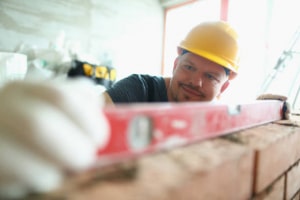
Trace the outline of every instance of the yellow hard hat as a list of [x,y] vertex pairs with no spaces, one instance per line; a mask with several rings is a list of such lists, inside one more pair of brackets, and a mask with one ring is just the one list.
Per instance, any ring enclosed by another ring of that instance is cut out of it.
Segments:
[[205,22],[196,26],[188,33],[186,37],[179,45],[179,47],[197,55],[201,56],[221,65],[226,68],[230,70],[229,79],[233,79],[236,75],[238,71],[239,66],[238,64],[240,55],[240,51],[238,41],[238,36],[236,32],[227,22],[221,21],[213,21],[211,22]]

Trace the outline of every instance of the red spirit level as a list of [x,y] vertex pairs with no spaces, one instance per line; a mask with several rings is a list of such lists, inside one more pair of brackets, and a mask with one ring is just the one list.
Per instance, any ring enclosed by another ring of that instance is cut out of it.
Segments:
[[283,111],[283,101],[273,100],[260,100],[245,104],[234,105],[207,103],[162,103],[140,104],[118,105],[104,110],[110,124],[111,130],[110,138],[106,147],[98,151],[100,163],[109,163],[138,156],[147,153],[169,148],[188,144],[210,138],[227,134],[247,128],[282,119]]

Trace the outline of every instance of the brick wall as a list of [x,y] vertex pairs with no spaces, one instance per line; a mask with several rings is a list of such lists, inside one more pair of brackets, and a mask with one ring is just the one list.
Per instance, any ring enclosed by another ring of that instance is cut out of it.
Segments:
[[295,127],[288,127],[285,125],[269,124],[254,129],[250,129],[237,134],[238,141],[242,143],[242,145],[254,152],[253,167],[252,175],[253,179],[253,184],[251,190],[251,197],[256,200],[261,199],[292,199],[297,193],[300,188],[300,177],[297,173],[300,156],[300,130]]
[[248,129],[222,137],[204,141],[199,143],[154,154],[113,166],[90,172],[68,180],[65,185],[54,192],[43,196],[46,199],[60,198],[73,199],[106,199],[115,200],[119,199],[126,200],[239,200],[299,200],[300,196],[300,122],[293,121],[282,121],[271,123]]

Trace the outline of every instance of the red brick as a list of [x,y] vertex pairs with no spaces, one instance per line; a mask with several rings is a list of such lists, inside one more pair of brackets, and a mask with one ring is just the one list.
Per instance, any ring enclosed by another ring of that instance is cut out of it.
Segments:
[[290,200],[300,200],[300,193],[298,192],[297,194],[293,196]]
[[222,139],[217,139],[206,141],[198,144],[172,150],[168,152],[146,156],[137,161],[138,167],[136,178],[127,180],[108,180],[100,181],[83,188],[75,188],[68,191],[63,191],[56,197],[63,197],[67,199],[87,199],[134,200],[188,200],[201,200],[205,199],[214,200],[234,200],[247,199],[251,196],[253,157],[253,152],[244,147]]
[[298,162],[297,165],[293,166],[289,172],[288,170],[287,177],[287,189],[286,196],[287,194],[287,199],[290,199],[299,191],[300,187],[300,165]]
[[283,176],[269,186],[269,188],[268,188],[262,192],[258,195],[257,195],[252,199],[255,200],[283,200],[284,198],[285,180],[285,176]]
[[206,199],[226,200],[228,199],[233,200],[248,199],[251,195],[252,181],[253,151],[245,151],[245,148],[239,145],[234,145],[227,141],[219,140],[204,142],[200,145],[195,147],[191,153],[185,151],[186,155],[181,155],[179,160],[184,164],[182,170],[187,170],[189,178],[182,182],[177,189],[173,191],[169,199],[174,199],[183,200],[190,199],[188,200],[199,199],[199,200]]
[[279,177],[293,164],[300,158],[300,128],[275,124],[268,124],[243,131],[237,134],[238,140],[243,143],[248,147],[255,150],[256,154],[256,163],[255,174],[254,193],[258,193],[262,191],[270,185],[274,181]]

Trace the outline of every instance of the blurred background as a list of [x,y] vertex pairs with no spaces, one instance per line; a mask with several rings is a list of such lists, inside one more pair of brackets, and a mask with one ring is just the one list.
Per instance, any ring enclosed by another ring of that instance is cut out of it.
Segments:
[[[90,68],[96,69],[100,66],[108,67],[104,72],[102,67],[99,77],[113,82],[133,73],[141,73],[167,76],[171,75],[176,52],[177,45],[191,27],[203,21],[221,19],[229,22],[239,31],[242,48],[242,56],[239,76],[233,81],[227,91],[223,94],[222,99],[231,102],[239,102],[252,100],[262,93],[276,93],[288,96],[293,109],[299,109],[300,105],[300,80],[299,76],[300,70],[300,43],[299,23],[300,15],[297,1],[292,0],[173,0],[75,0],[0,0],[0,49],[1,53],[10,52],[25,54],[27,58],[28,71],[24,72],[24,67],[15,71],[22,70],[25,78],[34,74],[36,77],[66,75],[72,66],[71,61],[75,59],[90,64]],[[0,69],[7,64],[2,61]],[[113,79],[110,73],[113,68]],[[95,76],[92,72],[89,76]]]

